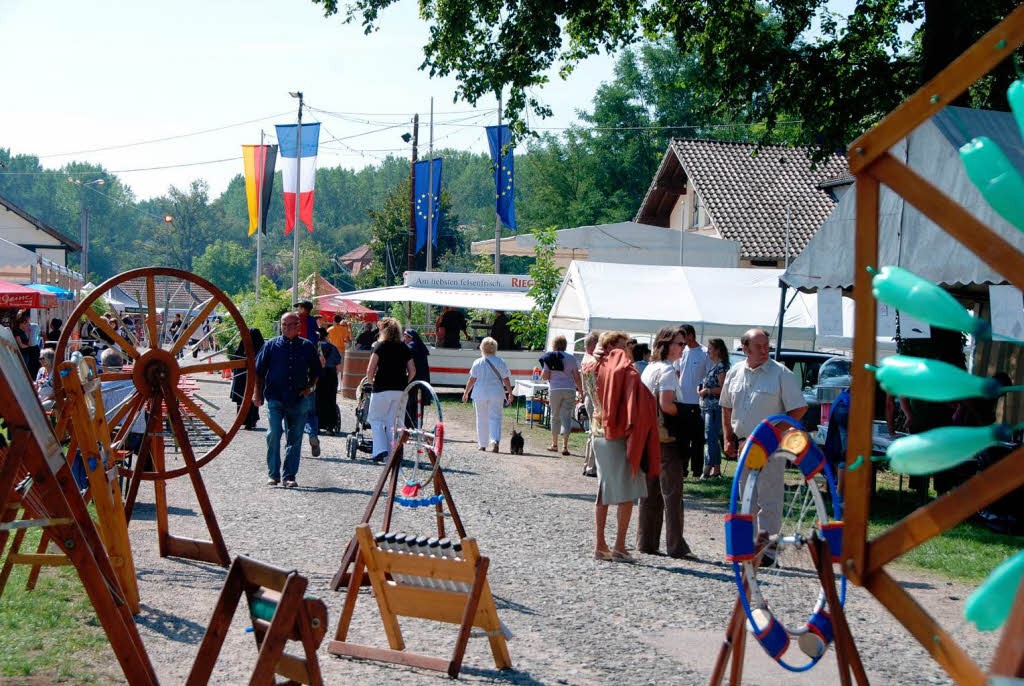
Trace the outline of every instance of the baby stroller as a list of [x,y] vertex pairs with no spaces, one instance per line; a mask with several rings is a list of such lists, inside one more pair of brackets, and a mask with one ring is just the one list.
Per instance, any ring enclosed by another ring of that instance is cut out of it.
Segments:
[[359,385],[355,413],[356,423],[354,432],[349,435],[347,441],[347,454],[350,459],[356,459],[360,451],[369,454],[373,451],[372,437],[363,433],[370,428],[367,418],[372,390],[372,383],[364,376]]

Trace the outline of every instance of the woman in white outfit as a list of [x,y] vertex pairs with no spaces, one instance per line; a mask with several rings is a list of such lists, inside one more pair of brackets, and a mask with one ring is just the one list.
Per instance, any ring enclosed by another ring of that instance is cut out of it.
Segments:
[[493,452],[498,453],[501,433],[502,413],[505,400],[511,401],[510,372],[505,362],[496,355],[498,347],[495,338],[487,337],[481,343],[480,348],[482,355],[473,364],[470,370],[469,379],[462,399],[465,404],[472,396],[476,417],[479,451],[490,448]]
[[379,325],[379,339],[373,347],[368,363],[366,376],[374,385],[366,417],[372,430],[374,460],[380,462],[390,454],[390,439],[397,417],[402,394],[407,385],[415,376],[415,368],[411,350],[401,341],[401,327],[394,318],[384,318]]

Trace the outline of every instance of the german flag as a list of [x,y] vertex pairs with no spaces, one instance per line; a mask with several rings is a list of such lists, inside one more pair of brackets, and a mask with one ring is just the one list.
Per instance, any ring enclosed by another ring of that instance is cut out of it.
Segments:
[[249,228],[248,235],[252,236],[258,228],[266,235],[266,225],[272,190],[278,145],[243,145],[243,150],[246,192],[249,217]]

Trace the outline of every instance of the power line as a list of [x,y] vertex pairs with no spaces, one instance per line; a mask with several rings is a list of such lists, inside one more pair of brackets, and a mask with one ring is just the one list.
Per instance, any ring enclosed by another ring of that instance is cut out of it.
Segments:
[[161,138],[103,147],[91,149],[60,153],[56,153],[37,156],[40,159],[97,152],[120,149],[179,139],[199,135],[220,131],[271,119],[289,114],[286,112],[284,113],[271,115],[255,119],[188,133],[169,136]]

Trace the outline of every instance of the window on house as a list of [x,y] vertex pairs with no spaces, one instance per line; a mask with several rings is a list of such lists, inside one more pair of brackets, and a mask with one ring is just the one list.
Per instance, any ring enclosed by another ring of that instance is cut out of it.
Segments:
[[699,195],[694,189],[693,196],[693,205],[691,217],[691,228],[701,228],[703,224],[700,217],[701,211],[701,207]]

